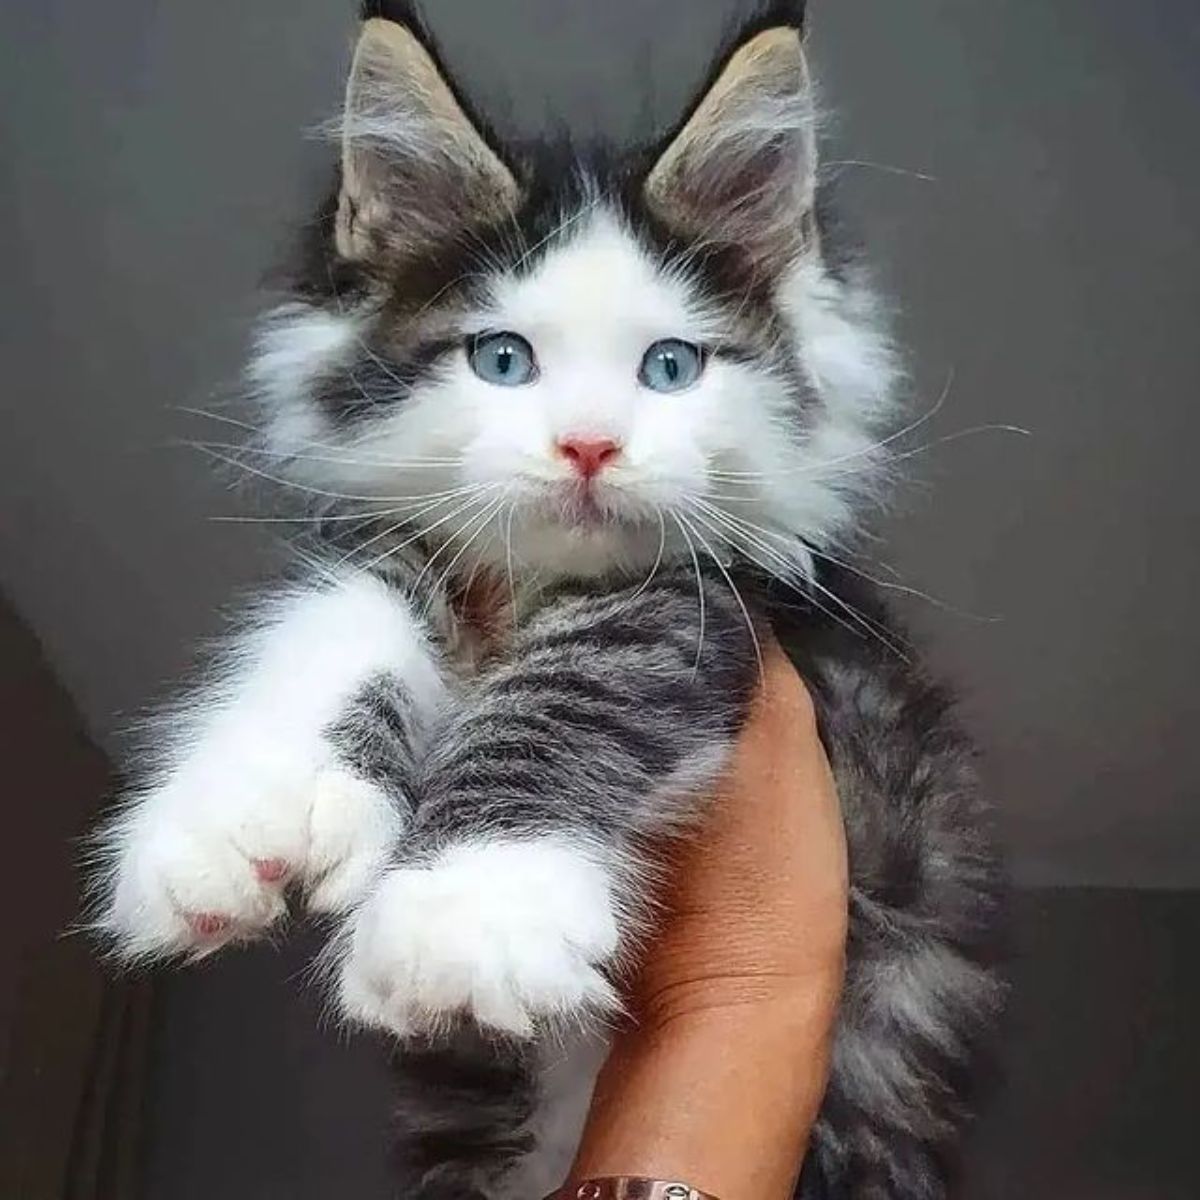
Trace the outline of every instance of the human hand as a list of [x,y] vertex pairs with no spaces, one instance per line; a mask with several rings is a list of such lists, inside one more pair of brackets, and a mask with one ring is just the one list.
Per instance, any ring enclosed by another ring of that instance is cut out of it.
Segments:
[[780,1200],[791,1196],[811,1125],[824,1092],[831,1039],[843,977],[848,904],[848,873],[844,830],[833,781],[817,732],[812,700],[781,649],[764,647],[765,669],[760,695],[703,828],[696,837],[668,851],[669,887],[664,917],[629,992],[630,1026],[619,1033],[600,1079],[572,1178],[629,1175],[683,1179],[726,1200]]

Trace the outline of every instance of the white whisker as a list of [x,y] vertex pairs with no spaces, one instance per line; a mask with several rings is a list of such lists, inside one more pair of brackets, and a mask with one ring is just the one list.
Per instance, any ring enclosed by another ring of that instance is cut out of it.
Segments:
[[[476,503],[480,494],[494,490],[499,484],[492,484],[480,488],[459,505],[433,523],[419,530],[396,545],[390,547],[362,567],[364,571],[369,571],[380,563],[449,522]],[[397,533],[424,514],[441,506],[444,502],[438,501],[388,528],[350,551],[340,562],[344,562],[358,554],[365,548]]]
[[[480,501],[472,501],[469,507],[476,509],[468,514],[457,529],[452,529],[444,538],[441,543],[427,558],[410,586],[414,596],[418,593],[421,584],[433,566],[447,550],[453,546],[456,539],[475,527],[482,511],[485,517],[483,525],[490,519],[490,503],[487,499]],[[431,591],[430,603],[440,591],[440,584]],[[455,555],[451,561],[450,570],[458,559],[459,555]],[[498,502],[494,502],[498,506],[503,504],[505,498],[501,496]],[[444,583],[446,577],[444,574],[440,582]]]
[[458,467],[463,463],[461,458],[442,458],[424,457],[407,460],[388,459],[345,449],[321,454],[274,449],[254,445],[223,442],[185,440],[182,444],[195,449],[212,449],[288,461],[308,461],[350,466],[372,466],[402,470],[425,467],[436,468]]
[[[472,545],[486,529],[494,517],[500,513],[507,500],[506,492],[489,504],[485,504],[484,511],[468,520],[456,536],[461,536],[470,530],[469,536],[451,560],[435,586],[425,609],[427,615],[436,597],[441,595],[455,568]],[[437,556],[436,553],[423,568],[417,583]]]
[[888,174],[907,177],[926,182],[939,182],[937,176],[891,164],[859,159],[827,160],[823,166],[828,169],[845,168],[867,168]]
[[259,428],[242,420],[196,407],[183,405],[175,406],[175,411],[226,424],[256,434],[261,432]]
[[513,625],[515,630],[517,617],[517,595],[513,562],[512,527],[516,509],[516,502],[511,502],[506,515],[505,526],[505,551],[506,571],[508,584]]
[[629,598],[630,603],[642,595],[650,585],[661,565],[665,553],[666,535],[665,519],[661,508],[656,508],[656,514],[658,518],[660,536],[657,554],[648,574],[643,582]]
[[[750,558],[787,586],[803,595],[810,603],[848,629],[852,628],[816,600],[806,589],[813,588],[842,609],[860,629],[868,633],[905,662],[909,661],[909,656],[892,638],[888,632],[822,584],[810,573],[803,571],[798,563],[789,561],[783,554],[754,534],[740,527],[745,523],[713,506],[704,506],[712,518],[720,521],[744,542],[766,554],[768,559],[784,569],[784,573],[771,569],[759,560]],[[704,521],[695,507],[693,498],[692,515],[713,533],[730,543],[729,533],[723,534],[708,521]],[[798,550],[809,550],[797,539],[790,539]],[[761,531],[786,540],[785,536],[765,529]],[[796,576],[803,580],[802,585],[795,582]],[[740,552],[748,553],[743,545]]]
[[819,550],[806,543],[806,548],[814,557],[822,559],[880,588],[920,599],[945,612],[970,620],[986,623],[998,623],[1002,618],[998,616],[987,616],[971,613],[912,586],[880,578],[843,559],[830,554],[826,549]]
[[856,451],[829,459],[804,464],[793,471],[784,471],[771,473],[714,471],[710,473],[712,477],[727,480],[743,478],[758,478],[796,473],[809,473],[875,454],[883,448],[914,431],[934,418],[943,407],[950,393],[955,374],[952,366],[948,371],[945,384],[936,402],[921,415],[906,425]]
[[687,524],[715,564],[725,579],[741,611],[754,646],[761,681],[765,676],[765,665],[761,645],[748,608],[740,592],[726,567],[701,533],[688,520]]
[[325,498],[348,501],[388,503],[406,500],[404,496],[370,495],[341,493],[308,485],[270,473],[211,448],[201,443],[196,443],[195,448],[230,467],[244,471],[249,474],[286,488]]
[[311,515],[295,517],[274,516],[228,515],[217,514],[209,517],[210,521],[222,523],[313,525],[315,519],[323,523],[357,520],[368,522],[372,520],[395,515],[402,510],[394,506],[390,508],[366,512],[328,514],[315,518]]
[[606,198],[606,193],[600,191],[594,198],[577,210],[566,217],[548,233],[526,249],[513,266],[512,271],[517,271],[531,258],[536,251],[556,238],[572,226],[593,212]]
[[698,672],[702,657],[706,620],[706,606],[703,581],[699,560],[693,541],[676,510],[672,508],[669,512],[679,528],[687,545],[693,564],[695,573],[699,611],[699,627],[696,658],[693,670],[693,679]]

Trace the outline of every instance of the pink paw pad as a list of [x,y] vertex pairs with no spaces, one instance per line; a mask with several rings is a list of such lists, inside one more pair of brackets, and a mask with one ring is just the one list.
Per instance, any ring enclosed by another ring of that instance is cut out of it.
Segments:
[[281,882],[289,873],[289,866],[286,860],[278,858],[252,860],[256,877],[260,882],[270,884]]
[[194,933],[198,936],[204,938],[214,938],[224,933],[230,928],[232,923],[231,918],[216,913],[196,913],[189,914],[187,919]]

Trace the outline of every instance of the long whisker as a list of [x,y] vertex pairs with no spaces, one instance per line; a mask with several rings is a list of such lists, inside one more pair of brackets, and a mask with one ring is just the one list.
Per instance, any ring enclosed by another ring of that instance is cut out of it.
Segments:
[[[729,532],[717,529],[697,515],[693,514],[699,522],[706,525],[714,535],[720,538],[753,563],[802,596],[806,602],[828,617],[838,625],[857,636],[859,632],[845,620],[824,605],[820,601],[803,590],[801,586],[785,575],[780,575],[777,566],[770,561],[769,555],[767,563],[755,555],[753,546],[749,547],[734,541]],[[735,534],[739,538],[746,540],[745,535]]]
[[[807,589],[815,589],[844,611],[861,630],[867,632],[903,661],[909,661],[909,656],[893,639],[888,632],[813,577],[800,569],[797,563],[788,561],[782,554],[760,538],[739,527],[740,522],[712,506],[706,506],[710,516],[720,521],[744,542],[764,553],[778,569],[772,570],[759,560],[750,555],[753,560],[786,585],[804,596],[813,605],[849,630],[853,628],[816,600]],[[712,532],[731,544],[729,533],[723,534],[708,521],[704,521],[694,506],[691,515]],[[749,553],[743,545],[740,552]]]
[[876,622],[870,619],[827,587],[810,576],[808,583],[849,615],[852,620],[905,663],[909,663],[911,658],[904,648],[899,644]]
[[467,503],[486,490],[484,485],[476,485],[453,490],[447,493],[426,498],[429,502],[423,504],[415,503],[394,508],[388,515],[402,514],[399,520],[349,550],[336,562],[335,567],[343,565],[368,547],[389,537],[426,514],[435,510],[446,503],[463,496],[467,496]]
[[926,182],[938,182],[938,178],[933,175],[911,169],[889,164],[859,159],[827,160],[823,167],[830,169],[851,167],[852,168],[870,168],[883,173],[907,177]]
[[[437,548],[428,557],[410,587],[414,595],[418,593],[421,583],[441,556],[454,545],[455,540],[468,530],[473,530],[480,516],[480,509],[486,514],[490,503],[485,500],[473,506],[476,510],[469,513],[457,529],[452,529]],[[431,590],[430,601],[438,594],[438,587]],[[451,564],[458,559],[456,555]],[[498,503],[503,503],[503,496]],[[428,612],[429,605],[425,605]],[[444,583],[445,576],[441,578]]]
[[[455,518],[479,502],[473,498],[431,524],[416,531],[396,544],[388,546],[385,550],[360,568],[364,571],[370,571],[383,562],[394,557],[407,547],[418,541]],[[386,532],[395,533],[410,522],[404,522]]]
[[553,240],[573,225],[587,216],[606,200],[608,194],[602,191],[597,194],[591,201],[566,217],[548,233],[526,249],[513,266],[514,271],[519,270],[532,256],[539,249]]
[[[901,453],[892,454],[886,462],[889,467],[932,450],[941,445],[954,442],[969,437],[987,433],[1003,432],[1024,436],[1032,436],[1031,431],[1023,427],[1007,424],[993,424],[975,426],[952,432],[911,448]],[[817,478],[831,479],[855,474],[850,470],[817,473]]]
[[175,406],[175,411],[229,425],[256,434],[260,432],[259,427],[233,417],[192,406],[180,405]]
[[693,563],[696,578],[699,613],[699,629],[697,643],[697,653],[693,671],[693,679],[698,671],[702,658],[706,621],[706,606],[703,581],[698,556],[692,539],[676,510],[672,507],[669,511],[685,540]]
[[629,604],[643,594],[650,585],[661,565],[665,553],[666,533],[665,519],[661,508],[656,508],[656,514],[658,518],[660,535],[657,553],[653,564],[647,576],[640,586],[629,596]]
[[[390,546],[382,553],[363,566],[363,570],[368,571],[390,557],[444,525],[477,503],[481,493],[493,491],[499,484],[492,484],[480,489],[480,493],[472,494],[468,499],[431,524],[417,531],[394,546]],[[397,523],[351,551],[345,558],[350,558],[359,553],[369,545],[374,544],[398,532],[420,516],[439,507],[442,502],[437,502]]]
[[517,596],[513,561],[512,528],[517,504],[513,501],[509,506],[505,522],[505,552],[506,570],[513,625],[515,631],[517,618]]
[[[507,500],[507,494],[502,494],[499,498],[486,505],[482,514],[478,514],[465,523],[458,536],[471,531],[469,536],[451,560],[441,575],[425,608],[426,615],[432,606],[435,597],[442,594],[443,589],[458,564],[474,542],[479,538],[490,524],[493,518],[499,514]],[[434,554],[422,570],[414,587],[414,591],[425,572],[438,555]]]
[[1025,427],[1009,423],[987,423],[952,431],[927,442],[894,455],[889,459],[889,463],[900,462],[942,445],[958,441],[965,438],[987,433],[1009,433],[1024,437],[1033,437],[1033,431]]
[[[422,456],[413,459],[399,460],[383,457],[352,446],[336,445],[312,439],[296,439],[295,445],[319,454],[299,453],[293,450],[275,450],[249,442],[227,442],[184,440],[181,444],[202,450],[210,448],[285,460],[295,459],[338,463],[378,465],[386,467],[405,468],[426,466],[461,466],[462,456]],[[177,406],[177,411],[222,423],[257,436],[263,434],[260,427],[230,416],[191,406]]]
[[998,616],[987,616],[971,613],[912,586],[880,578],[850,562],[831,554],[826,549],[818,549],[805,542],[807,551],[815,557],[822,559],[880,588],[920,599],[945,612],[970,620],[986,623],[996,623],[1003,619]]
[[[466,596],[470,595],[488,547],[484,545],[479,548],[462,588],[462,594]],[[500,528],[500,522],[498,519],[497,526],[498,533]],[[498,516],[502,518],[502,511]]]
[[[314,516],[287,517],[283,516],[261,516],[216,514],[209,517],[210,521],[221,523],[276,524],[310,525],[314,523]],[[395,515],[402,510],[396,507],[364,512],[328,514],[319,518],[321,522],[338,522],[355,520],[366,521]]]
[[754,646],[759,669],[760,679],[765,678],[765,665],[761,645],[748,608],[729,571],[701,533],[688,520],[687,523],[725,579],[740,609]]
[[[799,539],[786,537],[728,513],[698,497],[691,497],[688,501],[694,515],[705,514],[718,521],[770,555],[777,565],[776,577],[790,584],[795,580],[808,578],[802,564],[796,556],[796,552],[805,548]],[[764,540],[761,534],[768,534],[777,538],[792,552],[790,556],[781,549]]]
[[210,520],[228,523],[256,523],[311,524],[318,520],[322,523],[361,520],[367,521],[408,512],[424,502],[451,500],[477,491],[478,484],[437,492],[413,495],[405,498],[405,502],[378,509],[348,513],[325,513],[318,516],[311,514],[299,516],[279,516],[213,515]]
[[462,458],[445,458],[425,457],[403,460],[385,458],[368,453],[364,454],[349,449],[317,454],[226,442],[184,440],[181,444],[194,449],[227,451],[236,454],[245,454],[284,461],[309,461],[349,466],[363,465],[399,469],[456,467],[462,465]]
[[[819,470],[876,453],[888,445],[914,431],[931,420],[939,413],[949,396],[956,375],[952,366],[948,371],[946,381],[936,402],[922,414],[906,425],[856,451],[830,459],[804,465],[801,471],[808,471],[811,467]],[[715,478],[731,479],[738,478],[761,478],[765,474],[761,472],[744,472],[712,471],[711,475]],[[785,474],[790,472],[778,472],[773,474]]]
[[210,457],[226,465],[283,487],[322,497],[346,501],[390,503],[405,500],[403,496],[370,495],[342,493],[316,487],[285,478],[268,472],[201,444],[197,444],[196,448]]

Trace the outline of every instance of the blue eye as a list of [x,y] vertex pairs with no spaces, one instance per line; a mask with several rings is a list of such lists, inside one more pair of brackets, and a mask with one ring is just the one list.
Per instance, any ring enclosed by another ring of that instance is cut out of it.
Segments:
[[471,368],[480,379],[497,386],[516,387],[532,382],[537,376],[537,368],[532,347],[524,338],[512,332],[498,332],[477,336],[469,344],[468,357]]
[[700,378],[705,366],[705,356],[700,347],[679,339],[663,339],[652,344],[645,353],[639,369],[639,379],[643,385],[653,390],[666,393],[680,391],[690,387]]

